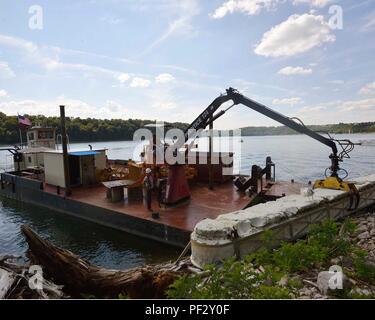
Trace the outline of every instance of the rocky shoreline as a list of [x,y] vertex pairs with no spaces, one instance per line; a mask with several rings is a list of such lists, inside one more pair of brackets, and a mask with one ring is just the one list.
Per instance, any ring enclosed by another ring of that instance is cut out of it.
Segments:
[[[367,214],[356,215],[350,218],[356,224],[356,229],[350,239],[352,243],[368,253],[367,264],[369,268],[375,268],[375,213],[365,213]],[[350,256],[348,257],[338,256],[330,261],[332,265],[337,265],[343,268],[343,289],[348,291],[350,296],[361,298],[375,298],[375,285],[370,284],[350,276],[351,271],[353,271],[353,261]],[[322,270],[312,270],[307,274],[302,275],[296,274],[289,277],[301,282],[303,286],[298,293],[297,299],[330,299],[336,297],[336,293],[331,290],[326,291],[324,285],[320,284],[319,274]]]
[[[11,256],[0,257],[0,270],[5,271],[6,277],[0,277],[0,298],[35,299],[54,299],[79,297],[64,289],[74,286],[76,283],[83,282],[79,292],[87,287],[94,287],[89,274],[93,273],[98,279],[98,274],[104,274],[103,280],[111,272],[121,276],[120,282],[116,283],[113,297],[117,297],[123,288],[127,298],[143,298],[145,274],[150,278],[157,278],[147,292],[155,291],[155,295],[149,297],[165,298],[168,286],[180,276],[186,274],[208,274],[193,267],[187,258],[178,263],[155,266],[146,266],[138,269],[121,271],[100,269],[85,262],[71,252],[60,249],[40,238],[27,227],[22,227],[29,245],[28,255],[41,264],[52,276],[44,284],[44,290],[30,290],[28,284],[33,275],[28,273],[29,265],[17,265]],[[375,299],[375,212],[350,216],[350,223],[354,230],[349,233],[342,232],[347,222],[336,222],[344,244],[350,244],[349,254],[345,255],[332,254],[329,265],[340,267],[343,273],[342,278],[342,289],[338,288],[334,290],[327,285],[333,274],[318,264],[307,271],[284,274],[278,282],[274,283],[266,276],[263,285],[289,293],[282,298],[299,299],[338,299],[342,298],[361,299]],[[92,270],[85,276],[86,286],[82,279],[69,282],[70,276],[60,278],[58,270],[65,269],[69,265],[72,270],[76,269],[75,276],[84,274],[80,267],[85,266],[84,270]],[[267,266],[255,265],[251,263],[247,265],[257,273],[267,275]],[[362,274],[358,274],[358,257],[361,253],[364,258],[360,266]],[[275,298],[266,294],[260,297],[264,299]],[[98,290],[96,298],[101,298]],[[106,296],[112,291],[108,288]],[[103,284],[95,284],[101,288]],[[52,283],[51,279],[57,280]],[[49,252],[46,256],[44,252]]]

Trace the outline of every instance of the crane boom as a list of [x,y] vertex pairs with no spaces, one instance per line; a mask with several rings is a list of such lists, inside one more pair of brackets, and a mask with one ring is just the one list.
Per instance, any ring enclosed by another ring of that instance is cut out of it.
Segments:
[[270,118],[298,132],[307,135],[316,140],[326,145],[332,149],[333,154],[337,154],[337,147],[335,142],[327,138],[308,128],[304,125],[297,122],[288,117],[285,116],[280,113],[273,110],[251,99],[246,97],[231,88],[227,90],[227,95],[231,97],[231,98],[235,104],[242,104]]
[[[349,158],[348,153],[353,150],[354,144],[348,140],[336,140],[330,137],[328,138],[308,128],[297,118],[291,118],[284,115],[271,109],[266,106],[246,97],[233,88],[228,88],[226,92],[215,99],[189,126],[184,133],[184,137],[179,138],[173,143],[174,154],[177,154],[178,150],[191,138],[195,138],[199,135],[198,131],[204,129],[210,124],[224,114],[235,105],[241,104],[274,120],[302,134],[304,134],[331,148],[332,152],[329,157],[331,161],[330,169],[331,175],[322,180],[316,180],[313,186],[314,189],[318,188],[322,188],[346,191],[350,193],[350,202],[349,209],[357,209],[360,200],[359,193],[354,183],[344,181],[339,177],[338,172],[343,169],[339,168],[339,163],[345,158]],[[222,105],[230,100],[234,104],[223,110],[217,111]],[[336,142],[338,142],[342,150],[339,154]],[[172,174],[168,183],[171,187],[171,181],[174,181]],[[170,168],[176,170],[180,167],[175,166]],[[168,189],[173,191],[173,186]],[[293,120],[296,119],[300,122]]]
[[[228,101],[232,99],[230,96],[226,95],[222,95],[218,97],[194,120],[185,131],[184,134],[184,140],[181,144],[177,142],[178,147],[183,147],[181,146],[196,134],[194,130],[199,131],[197,130],[205,129],[207,125],[208,125],[214,114],[221,105]],[[220,113],[224,114],[223,110]]]
[[231,88],[227,89],[225,94],[219,96],[197,117],[185,131],[183,144],[177,141],[176,146],[179,148],[186,142],[197,134],[193,131],[203,129],[211,122],[222,116],[227,110],[221,110],[215,116],[214,114],[223,103],[232,100],[234,105],[242,104],[247,107],[264,115],[298,132],[306,135],[316,140],[332,149],[332,154],[330,155],[331,163],[331,176],[336,177],[338,176],[339,166],[339,162],[342,161],[338,155],[338,150],[335,142],[331,139],[327,138],[308,128],[303,123],[299,123],[288,117],[283,115],[282,114],[271,109],[266,106],[246,97],[238,92],[236,89]]

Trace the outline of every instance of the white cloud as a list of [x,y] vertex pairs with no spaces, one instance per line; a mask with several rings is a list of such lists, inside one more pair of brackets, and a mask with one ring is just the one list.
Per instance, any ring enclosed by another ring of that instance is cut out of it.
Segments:
[[[39,46],[29,41],[20,38],[4,35],[0,35],[0,44],[17,50],[26,61],[34,65],[39,65],[49,71],[77,71],[81,73],[86,77],[90,74],[92,74],[111,77],[116,79],[122,83],[129,79],[125,80],[129,75],[125,73],[99,66],[80,63],[69,63],[60,61],[59,56],[65,49],[53,46]],[[87,53],[71,50],[67,50],[68,53],[75,53],[88,55],[91,53]],[[1,63],[0,65],[0,72],[1,70]]]
[[136,113],[129,114],[126,108],[120,104],[114,101],[107,101],[103,106],[99,105],[93,105],[81,100],[68,98],[64,96],[60,96],[52,100],[35,100],[31,99],[23,100],[15,100],[4,102],[0,102],[0,110],[8,115],[14,115],[18,113],[34,115],[57,116],[59,115],[59,105],[66,105],[66,115],[70,117],[92,118],[95,113],[95,118],[104,119],[139,117]]
[[27,61],[36,64],[42,65],[46,67],[49,64],[57,61],[57,52],[51,47],[46,46],[40,47],[34,43],[30,41],[25,40],[21,38],[10,36],[0,34],[0,45],[11,48],[16,49],[17,53],[21,53],[23,58]]
[[272,102],[272,104],[277,105],[289,105],[293,106],[294,105],[303,103],[303,100],[299,97],[293,97],[293,98],[275,99]]
[[0,97],[4,97],[8,96],[8,94],[6,90],[2,89],[0,91]]
[[65,72],[68,71],[79,72],[79,75],[87,78],[91,78],[96,79],[99,77],[106,77],[113,78],[120,82],[121,85],[130,79],[130,74],[124,73],[114,70],[94,65],[83,64],[79,63],[69,63],[61,62],[54,60],[55,61],[50,61],[43,66],[49,71],[61,71]]
[[312,68],[306,69],[302,67],[295,67],[287,66],[289,67],[285,67],[278,71],[278,74],[285,75],[305,75],[312,74]]
[[176,79],[171,74],[167,73],[162,73],[155,77],[156,84],[157,83],[167,83],[172,81]]
[[302,4],[308,4],[312,7],[315,7],[322,8],[324,7],[333,1],[331,0],[293,0],[293,4],[295,5]]
[[[215,19],[220,19],[224,17],[229,14],[237,13],[242,13],[248,15],[255,15],[259,14],[263,9],[268,11],[276,7],[280,3],[282,4],[287,2],[287,0],[228,0],[218,7],[210,16]],[[323,8],[334,0],[289,0],[294,4],[292,5],[307,4],[314,8]],[[315,13],[315,10],[311,10],[310,13]]]
[[292,15],[287,20],[276,26],[264,34],[262,40],[256,47],[254,51],[256,54],[269,57],[273,57],[292,56],[298,54],[303,53],[321,45],[326,42],[332,42],[336,39],[327,23],[324,20],[323,16],[318,16],[310,14],[304,14],[302,15]]
[[375,94],[375,82],[372,82],[367,84],[359,90],[359,93],[363,95],[370,95]]
[[22,100],[16,100],[5,102],[0,103],[0,109],[5,113],[9,115],[16,114],[17,112],[29,114],[34,115],[42,114],[46,116],[57,116],[59,112],[58,107],[60,103],[66,105],[67,115],[72,116],[80,117],[81,116],[86,117],[91,113],[92,118],[92,112],[96,111],[95,108],[91,108],[88,104],[82,101],[78,100],[65,99],[64,97],[60,97],[53,101],[39,101],[30,99]]
[[303,107],[298,110],[298,114],[302,114],[314,112],[317,112],[325,110],[327,108],[324,106],[317,106],[313,107]]
[[375,99],[366,99],[368,100],[345,101],[341,101],[339,100],[326,102],[300,108],[296,111],[296,115],[302,118],[305,124],[323,124],[344,122],[345,123],[361,122],[372,121],[369,119],[375,119]]
[[4,35],[0,35],[0,44],[1,44],[13,47],[27,51],[31,53],[37,52],[38,48],[34,43],[33,43],[20,38],[9,36]]
[[338,106],[338,109],[342,111],[353,111],[375,109],[375,99],[363,99],[365,100],[348,101],[344,102]]
[[243,13],[249,15],[255,15],[259,13],[264,9],[268,10],[272,8],[280,0],[230,0],[225,2],[219,7],[215,10],[211,17],[215,19],[220,19],[227,15],[227,14],[231,14],[236,12]]
[[149,87],[151,83],[151,81],[150,80],[139,77],[134,77],[131,82],[130,85],[130,87],[135,87],[133,88],[140,87]]
[[129,80],[130,79],[130,75],[126,73],[122,73],[116,78],[122,83],[123,83]]
[[337,116],[337,112],[336,108],[340,101],[332,101],[328,102],[325,102],[314,105],[305,106],[300,108],[296,110],[295,115],[300,118],[306,124],[319,124],[336,123],[343,120],[342,118],[338,119]]
[[0,77],[6,79],[15,77],[15,73],[14,72],[10,67],[7,62],[3,61],[0,61]]

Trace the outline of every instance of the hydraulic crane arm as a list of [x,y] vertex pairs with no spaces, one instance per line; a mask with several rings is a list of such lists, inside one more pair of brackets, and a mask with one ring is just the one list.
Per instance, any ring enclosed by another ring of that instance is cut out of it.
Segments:
[[[193,130],[199,131],[197,130],[205,129],[209,122],[215,120],[213,116],[219,107],[226,102],[233,99],[227,95],[221,95],[214,100],[195,120],[191,123],[184,133],[184,141],[182,144],[177,142],[178,147],[180,147],[191,138],[197,134]],[[221,115],[225,113],[225,110],[218,113]]]
[[242,104],[270,118],[298,132],[307,135],[316,140],[326,145],[332,149],[333,154],[337,155],[338,150],[335,142],[311,130],[301,123],[299,123],[290,118],[283,115],[259,103],[244,96],[231,87],[227,91],[227,96],[231,97],[231,100],[233,100],[234,104]]
[[[338,174],[340,170],[339,163],[344,157],[349,158],[348,153],[353,150],[354,144],[348,140],[335,140],[332,138],[327,138],[307,128],[298,118],[299,122],[294,121],[295,118],[290,118],[240,94],[236,89],[228,88],[226,93],[216,98],[191,124],[184,133],[184,139],[178,139],[174,145],[178,149],[187,142],[190,138],[194,138],[198,135],[196,131],[205,129],[208,125],[223,115],[227,111],[235,105],[241,104],[266,116],[300,133],[308,136],[331,148],[332,152],[329,157],[331,161],[331,165],[329,168],[331,172],[330,176],[323,180],[317,180],[314,184],[313,188],[324,188],[348,191],[351,195],[349,208],[357,208],[359,203],[359,194],[357,189],[353,183],[343,181]],[[215,113],[221,105],[230,100],[234,103],[231,106],[224,110]],[[338,153],[336,141],[341,145],[342,151]],[[354,204],[354,197],[356,200]]]
[[[307,128],[303,123],[299,123],[290,118],[283,115],[261,104],[242,95],[236,90],[232,88],[228,88],[226,93],[216,98],[192,123],[186,130],[184,136],[184,142],[181,144],[177,142],[176,146],[180,147],[196,134],[192,129],[198,130],[203,129],[211,122],[219,118],[234,105],[242,104],[298,132],[306,135],[324,144],[332,149],[332,152],[330,156],[331,162],[330,170],[332,177],[338,177],[338,171],[340,170],[339,163],[342,159],[338,154],[338,150],[335,142],[331,139],[325,137]],[[233,105],[226,110],[222,110],[214,115],[214,114],[222,104],[230,100],[233,101]]]
[[231,99],[235,105],[242,104],[272,119],[302,134],[304,134],[318,141],[331,148],[332,152],[330,156],[331,162],[330,170],[333,177],[338,177],[338,171],[340,170],[339,163],[341,160],[338,154],[338,150],[335,142],[334,141],[319,134],[306,127],[303,123],[299,123],[290,118],[283,115],[257,102],[246,97],[241,94],[236,90],[232,88],[229,88],[226,93],[227,96],[232,98]]

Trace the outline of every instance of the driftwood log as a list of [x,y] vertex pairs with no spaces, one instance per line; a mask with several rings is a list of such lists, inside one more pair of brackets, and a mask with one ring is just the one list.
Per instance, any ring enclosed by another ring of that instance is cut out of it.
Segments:
[[30,282],[34,282],[32,278],[34,274],[29,270],[30,264],[22,265],[15,263],[20,257],[9,255],[0,257],[0,299],[20,299],[18,298],[27,299],[57,299],[67,297],[62,291],[61,287],[45,279],[43,283],[43,289],[32,289],[30,286]]
[[192,270],[186,260],[182,261],[177,264],[170,263],[158,265],[151,265],[124,270],[113,270],[97,267],[83,260],[71,252],[57,247],[39,237],[36,233],[24,224],[21,228],[29,247],[27,255],[32,264],[36,264],[42,266],[43,270],[43,275],[58,285],[63,285],[63,291],[74,298],[79,298],[88,295],[98,298],[118,298],[120,294],[125,295],[130,298],[165,298],[165,291],[174,280],[182,274]]

